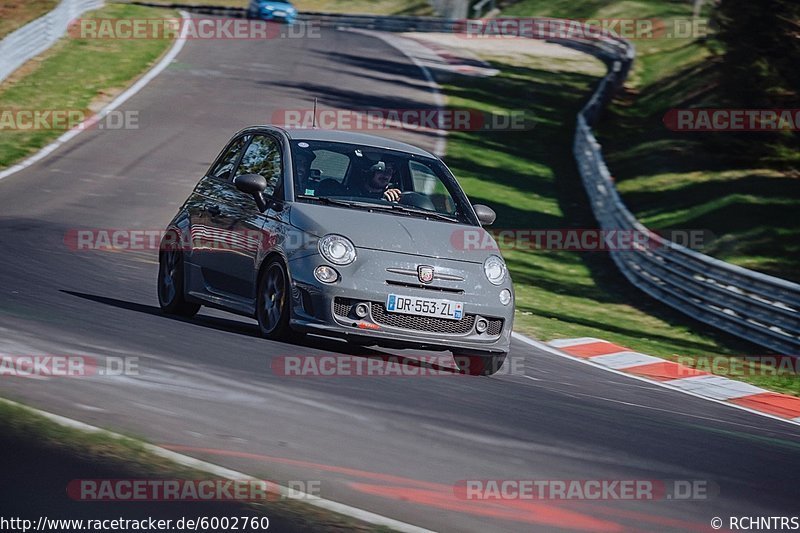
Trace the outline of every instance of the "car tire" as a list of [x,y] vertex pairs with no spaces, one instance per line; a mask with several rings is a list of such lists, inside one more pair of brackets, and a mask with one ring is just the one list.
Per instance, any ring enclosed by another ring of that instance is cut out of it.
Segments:
[[454,353],[454,360],[461,373],[476,376],[487,376],[495,374],[502,366],[506,358],[507,353],[494,354],[469,355]]
[[288,273],[282,261],[274,257],[265,267],[259,279],[258,288],[256,316],[261,334],[265,338],[273,340],[287,340],[291,333],[289,323],[291,308],[291,298]]
[[184,277],[185,276],[183,255],[181,251],[176,247],[163,250],[159,253],[158,297],[161,310],[165,313],[185,317],[191,317],[197,314],[201,306],[200,304],[187,302],[185,298]]

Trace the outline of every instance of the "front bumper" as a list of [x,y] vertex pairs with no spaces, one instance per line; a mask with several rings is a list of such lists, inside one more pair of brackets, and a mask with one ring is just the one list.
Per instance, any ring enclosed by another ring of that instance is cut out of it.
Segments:
[[[508,353],[514,315],[514,301],[505,306],[499,302],[499,293],[504,289],[512,290],[510,279],[500,286],[491,285],[485,278],[482,264],[414,256],[392,252],[358,249],[358,259],[351,265],[343,267],[330,265],[317,253],[289,261],[293,300],[291,325],[294,329],[347,339],[356,343],[391,347],[456,351],[460,354]],[[464,317],[459,321],[386,312],[385,304],[389,293],[410,296],[458,301],[464,303]],[[422,285],[416,277],[390,272],[386,268],[415,272],[419,265],[433,266],[437,273],[464,281],[436,279],[428,285]],[[333,284],[324,284],[316,280],[312,270],[323,263],[334,267],[340,274],[340,280]],[[354,314],[355,304],[362,302],[368,304],[368,314],[361,319]],[[482,318],[489,325],[485,332],[479,334],[476,325]]]
[[297,15],[289,12],[271,11],[260,11],[258,16],[261,20],[281,22],[290,23],[294,22]]

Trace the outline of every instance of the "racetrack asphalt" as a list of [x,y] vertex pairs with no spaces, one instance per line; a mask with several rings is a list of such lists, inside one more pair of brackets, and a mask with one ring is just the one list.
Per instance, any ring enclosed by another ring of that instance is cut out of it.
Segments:
[[[86,131],[43,160],[0,182],[0,352],[14,354],[73,354],[138,358],[139,375],[35,379],[0,377],[1,395],[51,412],[135,436],[226,467],[274,480],[320,480],[323,497],[438,531],[536,531],[709,530],[711,517],[790,515],[797,512],[800,428],[563,359],[515,340],[510,357],[520,372],[489,377],[347,377],[289,378],[273,373],[272,362],[279,356],[345,354],[367,357],[383,353],[310,336],[299,345],[259,339],[254,321],[206,309],[189,321],[161,316],[156,297],[157,252],[74,252],[64,242],[65,233],[75,229],[104,228],[163,229],[228,138],[247,124],[270,122],[275,110],[309,108],[315,96],[324,107],[418,109],[436,105],[422,72],[397,50],[369,35],[323,29],[319,39],[278,39],[266,41],[189,41],[172,65],[121,108],[139,112],[139,130]],[[702,480],[719,489],[709,499],[697,501],[525,501],[483,502],[456,498],[453,487],[461,481],[485,479],[590,480]],[[418,132],[395,132],[392,136],[432,150],[437,136]]]

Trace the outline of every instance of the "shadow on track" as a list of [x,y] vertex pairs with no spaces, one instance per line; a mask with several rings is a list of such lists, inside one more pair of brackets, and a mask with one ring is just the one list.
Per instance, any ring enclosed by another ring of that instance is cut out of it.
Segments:
[[[209,328],[214,330],[240,334],[248,337],[261,338],[256,324],[251,325],[240,321],[202,315],[191,318],[186,318],[163,313],[159,307],[122,300],[105,296],[60,289],[59,292],[98,303],[118,308],[161,317],[167,319]],[[456,368],[444,366],[429,361],[421,360],[408,356],[393,354],[371,349],[365,346],[351,343],[344,341],[311,335],[305,335],[288,344],[341,354],[380,360],[417,368],[423,368],[439,372],[460,374]]]

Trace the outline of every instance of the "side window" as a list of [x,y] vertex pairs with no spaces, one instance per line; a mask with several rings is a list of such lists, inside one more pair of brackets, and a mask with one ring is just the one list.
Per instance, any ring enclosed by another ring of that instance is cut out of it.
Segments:
[[455,214],[455,203],[443,182],[439,179],[431,168],[424,164],[416,161],[409,161],[409,168],[412,178],[414,191],[427,195],[432,201],[437,211],[448,214]]
[[246,143],[250,136],[244,136],[235,140],[228,148],[224,154],[219,160],[212,170],[209,175],[224,180],[230,180],[236,161]]
[[268,184],[265,194],[272,195],[279,183],[282,173],[282,160],[278,142],[270,136],[262,135],[254,136],[243,157],[235,176],[247,174],[259,174],[266,178]]

